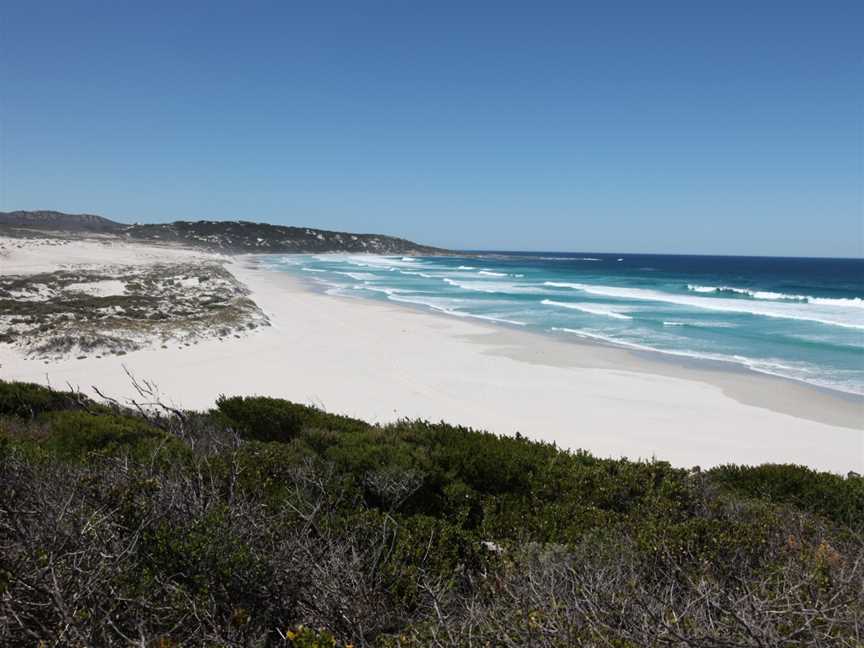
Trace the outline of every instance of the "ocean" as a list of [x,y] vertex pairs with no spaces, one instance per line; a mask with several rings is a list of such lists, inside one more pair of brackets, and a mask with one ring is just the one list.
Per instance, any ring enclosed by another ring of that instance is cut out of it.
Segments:
[[791,258],[577,253],[466,253],[462,256],[430,257],[394,257],[355,255],[271,255],[262,259],[267,268],[303,275],[334,295],[352,295],[407,304],[458,317],[474,318],[565,338],[594,340],[627,348],[740,365],[753,370],[855,394],[864,394],[864,259]]

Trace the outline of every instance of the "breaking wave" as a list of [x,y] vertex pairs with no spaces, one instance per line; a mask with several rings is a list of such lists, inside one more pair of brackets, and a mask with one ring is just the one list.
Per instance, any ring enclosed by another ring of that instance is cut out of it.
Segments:
[[728,286],[705,286],[688,284],[687,289],[692,292],[714,294],[727,294],[740,295],[759,300],[799,302],[828,306],[850,307],[857,308],[864,308],[864,299],[858,298],[827,298],[804,295],[780,293],[771,291],[764,291]]
[[833,326],[864,330],[864,315],[832,304],[825,305],[804,303],[768,303],[750,300],[698,297],[675,294],[640,288],[628,288],[564,282],[545,282],[544,285],[569,288],[590,294],[621,299],[668,303],[715,311],[738,313],[775,318],[815,322]]
[[541,303],[545,305],[560,307],[576,310],[595,315],[606,316],[617,319],[622,319],[631,320],[633,317],[622,313],[588,304],[567,302],[561,302],[547,299],[543,299]]

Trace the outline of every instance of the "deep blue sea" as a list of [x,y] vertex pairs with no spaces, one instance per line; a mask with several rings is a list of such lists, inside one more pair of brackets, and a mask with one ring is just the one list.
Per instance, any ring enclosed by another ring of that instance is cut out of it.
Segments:
[[633,349],[734,363],[762,372],[847,392],[864,394],[864,260],[573,253],[467,253],[463,256],[433,257],[392,257],[357,255],[275,255],[264,258],[269,268],[297,273],[318,283],[331,294],[348,294],[409,304],[460,317],[470,317],[564,337],[597,340]]

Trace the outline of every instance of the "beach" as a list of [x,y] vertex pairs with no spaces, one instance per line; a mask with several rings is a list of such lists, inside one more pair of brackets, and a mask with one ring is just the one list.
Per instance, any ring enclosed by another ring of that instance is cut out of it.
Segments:
[[114,266],[156,259],[213,258],[242,283],[270,323],[239,335],[201,337],[192,344],[156,344],[124,354],[53,359],[28,358],[11,344],[0,344],[0,378],[30,381],[94,394],[94,387],[115,398],[136,397],[126,371],[157,384],[166,402],[187,408],[207,409],[219,395],[263,395],[283,398],[379,423],[405,418],[423,418],[550,442],[572,450],[583,449],[601,457],[656,458],[684,467],[726,464],[793,463],[844,474],[849,471],[864,472],[864,400],[780,378],[547,336],[402,306],[323,294],[290,274],[263,269],[254,256],[227,257],[172,248],[86,241],[55,247],[24,239],[0,258],[2,275],[46,272],[54,263]]

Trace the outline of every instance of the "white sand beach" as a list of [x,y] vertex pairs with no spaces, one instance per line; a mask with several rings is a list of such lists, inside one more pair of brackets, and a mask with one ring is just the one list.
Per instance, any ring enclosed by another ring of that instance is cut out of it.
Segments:
[[[188,408],[208,408],[220,394],[278,396],[380,423],[404,417],[446,421],[505,434],[516,433],[606,457],[659,458],[680,466],[710,466],[726,463],[796,463],[840,473],[864,471],[864,400],[746,371],[685,364],[621,349],[571,342],[404,307],[318,293],[290,275],[259,269],[253,257],[217,258],[251,290],[251,296],[273,324],[242,336],[208,339],[187,347],[148,348],[119,356],[69,358],[53,361],[26,357],[10,344],[0,344],[0,377],[92,391],[93,385],[116,398],[135,395],[123,368],[158,385],[166,400]],[[207,255],[203,252],[106,242],[76,241],[62,245],[40,244],[38,240],[17,240],[0,251],[0,274],[27,274],[71,264],[110,266]]]

